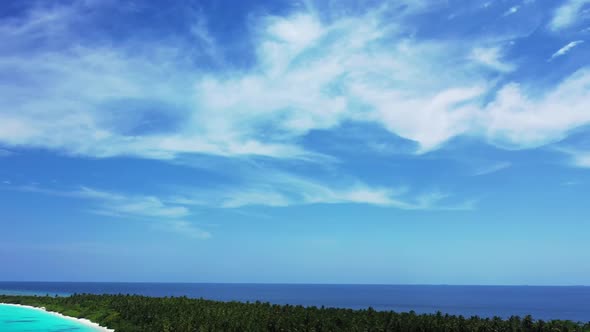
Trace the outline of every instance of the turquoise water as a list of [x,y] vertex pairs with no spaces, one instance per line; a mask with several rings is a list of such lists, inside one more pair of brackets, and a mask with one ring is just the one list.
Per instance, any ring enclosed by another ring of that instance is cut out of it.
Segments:
[[67,331],[72,332],[96,332],[97,330],[91,327],[82,324],[72,320],[65,319],[55,315],[39,310],[27,308],[4,305],[0,304],[0,331],[5,332],[63,332]]

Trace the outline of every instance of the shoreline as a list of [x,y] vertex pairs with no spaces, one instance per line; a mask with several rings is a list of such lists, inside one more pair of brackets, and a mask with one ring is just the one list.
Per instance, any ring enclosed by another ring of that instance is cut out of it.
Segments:
[[43,311],[47,313],[51,314],[55,316],[72,321],[75,321],[83,325],[94,328],[98,332],[115,332],[115,329],[109,329],[89,320],[85,318],[78,318],[64,315],[60,313],[46,310],[46,307],[37,307],[19,304],[5,303],[0,303],[2,305],[20,307],[37,310]]

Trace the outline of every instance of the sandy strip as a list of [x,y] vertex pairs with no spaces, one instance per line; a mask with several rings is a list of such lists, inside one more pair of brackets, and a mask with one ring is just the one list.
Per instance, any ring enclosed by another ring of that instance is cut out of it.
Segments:
[[7,303],[0,303],[0,305],[14,306],[18,307],[22,307],[36,310],[40,310],[67,320],[76,321],[86,326],[92,327],[98,332],[115,332],[115,329],[110,329],[103,327],[98,324],[91,321],[87,319],[81,318],[77,318],[66,316],[56,312],[48,311],[43,307],[36,307],[24,305]]

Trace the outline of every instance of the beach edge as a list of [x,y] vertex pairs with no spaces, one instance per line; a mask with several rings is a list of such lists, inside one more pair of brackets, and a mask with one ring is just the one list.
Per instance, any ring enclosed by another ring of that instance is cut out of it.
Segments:
[[45,312],[68,320],[75,321],[89,327],[95,328],[97,332],[115,332],[115,330],[104,327],[100,325],[85,318],[78,318],[65,315],[61,314],[62,313],[52,311],[48,311],[45,307],[38,307],[26,305],[9,303],[0,303],[2,305],[20,307],[37,310],[43,311]]

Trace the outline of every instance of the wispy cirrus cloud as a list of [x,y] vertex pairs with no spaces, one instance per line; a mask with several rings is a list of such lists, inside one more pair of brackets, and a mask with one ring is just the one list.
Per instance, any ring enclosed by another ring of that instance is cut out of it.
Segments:
[[188,216],[189,212],[185,207],[173,206],[164,203],[158,198],[154,196],[136,195],[125,195],[118,193],[98,190],[87,187],[82,187],[72,190],[64,190],[40,187],[36,184],[30,185],[13,186],[8,189],[26,192],[37,193],[56,196],[93,200],[99,202],[98,207],[92,212],[108,215],[126,217],[176,218]]
[[583,43],[585,41],[579,40],[575,41],[573,41],[567,44],[561,48],[552,55],[549,60],[550,61],[558,57],[563,56],[569,52],[575,47]]
[[287,173],[267,170],[259,174],[253,173],[249,175],[247,183],[204,190],[196,190],[188,188],[180,189],[185,195],[171,197],[169,201],[188,205],[203,206],[229,209],[251,206],[284,207],[300,205],[321,204],[359,204],[387,208],[393,208],[407,210],[470,210],[475,208],[475,200],[461,200],[436,190],[417,192],[406,187],[392,188],[368,185],[357,180],[353,180],[342,183],[328,184],[324,182]]
[[49,188],[45,188],[38,185],[31,185],[17,186],[8,184],[7,189],[33,193],[87,200],[92,201],[95,206],[88,211],[92,213],[112,217],[147,221],[154,225],[159,229],[171,232],[176,232],[182,235],[197,238],[205,239],[211,237],[210,233],[198,227],[193,223],[189,222],[183,219],[190,217],[191,213],[187,207],[176,204],[170,204],[155,196],[147,195],[126,195],[119,193],[99,190],[87,187],[81,187],[71,190]]
[[504,162],[499,162],[479,168],[473,174],[474,176],[478,176],[490,174],[509,168],[512,166],[512,162],[502,161]]
[[503,49],[497,46],[495,47],[487,47],[489,48],[481,47],[475,48],[471,53],[470,58],[475,61],[491,68],[498,71],[503,72],[510,72],[515,70],[516,66],[512,64],[506,62],[502,60],[503,54]]
[[557,147],[556,150],[563,153],[569,157],[569,162],[571,166],[582,168],[590,168],[590,152],[588,149],[584,149],[572,147]]
[[422,191],[412,191],[405,187],[394,189],[384,187],[370,186],[359,181],[337,184],[327,184],[320,181],[272,170],[251,173],[247,183],[237,183],[231,186],[215,187],[205,189],[185,188],[175,188],[175,195],[146,195],[130,194],[101,190],[84,186],[69,190],[57,188],[43,187],[38,184],[26,185],[14,185],[7,183],[3,189],[86,200],[92,203],[88,212],[109,217],[146,221],[158,230],[178,233],[188,237],[204,239],[211,237],[211,233],[199,227],[193,222],[187,221],[193,217],[193,210],[202,208],[231,209],[260,206],[278,208],[301,205],[322,204],[359,204],[387,208],[410,210],[439,210],[443,211],[470,210],[475,208],[476,200],[462,200],[438,190]]

